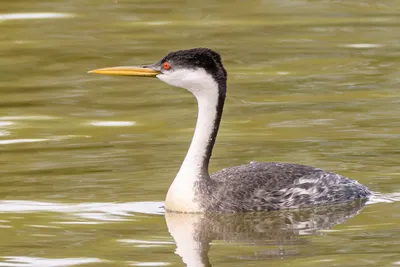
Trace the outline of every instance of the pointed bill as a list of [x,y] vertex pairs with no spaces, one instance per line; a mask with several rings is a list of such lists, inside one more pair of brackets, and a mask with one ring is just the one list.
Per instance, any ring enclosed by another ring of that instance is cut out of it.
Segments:
[[151,77],[155,77],[159,74],[161,73],[161,72],[148,68],[129,66],[120,66],[116,67],[111,67],[92,70],[87,73],[92,73],[108,75],[122,75],[130,76]]

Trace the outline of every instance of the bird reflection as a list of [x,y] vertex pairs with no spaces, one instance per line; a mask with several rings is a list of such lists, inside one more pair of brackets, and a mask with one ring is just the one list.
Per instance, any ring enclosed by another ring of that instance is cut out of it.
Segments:
[[[315,208],[296,210],[282,210],[278,211],[257,213],[213,214],[212,213],[200,214],[166,213],[165,216],[168,229],[177,244],[176,252],[188,267],[193,267],[212,266],[208,254],[212,240],[222,240],[226,242],[244,244],[248,245],[271,246],[255,255],[249,259],[256,259],[279,258],[286,257],[297,253],[293,245],[305,244],[311,240],[298,237],[302,235],[321,235],[320,230],[329,229],[341,223],[357,214],[362,208],[366,201],[361,200],[343,205],[313,207]],[[241,257],[238,255],[231,255],[235,257]]]

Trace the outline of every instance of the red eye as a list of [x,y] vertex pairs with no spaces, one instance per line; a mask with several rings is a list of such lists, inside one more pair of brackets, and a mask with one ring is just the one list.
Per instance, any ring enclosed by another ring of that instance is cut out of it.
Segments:
[[164,62],[163,64],[163,68],[166,70],[168,70],[172,67],[171,66],[168,62]]

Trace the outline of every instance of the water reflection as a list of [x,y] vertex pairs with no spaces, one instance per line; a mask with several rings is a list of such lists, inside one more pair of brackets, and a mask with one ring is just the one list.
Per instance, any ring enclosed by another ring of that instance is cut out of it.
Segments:
[[[302,235],[317,235],[322,234],[321,230],[329,229],[336,225],[341,223],[357,214],[361,210],[365,203],[358,201],[353,203],[344,205],[319,207],[311,209],[297,210],[289,210],[261,213],[225,214],[190,214],[166,213],[165,216],[168,229],[175,241],[177,247],[176,252],[182,259],[185,264],[190,267],[212,266],[208,254],[210,247],[210,243],[214,240],[221,240],[228,242],[262,246],[273,246],[247,258],[251,259],[279,258],[299,254],[295,249],[286,250],[284,246],[300,245],[311,241],[301,238]],[[242,257],[239,255],[234,255],[234,257]]]
[[[397,1],[264,1],[116,1],[1,0],[0,22],[2,26],[1,63],[0,161],[1,165],[0,237],[0,266],[73,266],[93,260],[90,266],[183,266],[181,259],[172,253],[175,246],[161,215],[162,200],[188,146],[195,118],[194,99],[180,90],[142,80],[90,77],[85,71],[106,64],[149,63],[168,51],[199,46],[212,47],[222,54],[229,73],[229,98],[213,161],[213,171],[254,160],[294,162],[322,167],[356,179],[379,192],[400,192],[399,173],[400,122],[399,93],[399,10]],[[187,236],[189,244],[212,244],[211,254],[203,247],[213,264],[223,266],[399,266],[400,193],[394,193],[388,198],[371,199],[363,212],[323,237],[303,235],[322,233],[314,226],[303,226],[268,217],[248,218],[248,223],[234,224],[234,216],[211,223],[205,218],[191,218],[189,222],[198,220],[197,229],[210,234],[196,241],[192,235]],[[286,257],[286,261],[253,261],[255,251],[261,251],[257,257]],[[168,225],[178,242],[177,230],[190,232],[186,222],[174,230],[168,213]],[[218,239],[232,240],[234,246],[219,243]],[[185,252],[182,241],[178,243],[181,252]],[[242,239],[244,243],[261,245],[237,245]],[[308,222],[295,216],[297,222]],[[301,245],[290,245],[291,239]],[[330,217],[325,213],[318,218]]]

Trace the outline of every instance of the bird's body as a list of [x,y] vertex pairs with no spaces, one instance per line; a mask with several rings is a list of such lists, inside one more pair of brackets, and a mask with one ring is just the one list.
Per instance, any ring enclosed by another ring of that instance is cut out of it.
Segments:
[[167,210],[179,212],[238,212],[274,210],[288,208],[301,208],[316,205],[341,203],[368,198],[371,194],[367,188],[355,181],[343,176],[305,165],[269,162],[265,163],[251,162],[250,164],[227,168],[209,175],[208,168],[213,148],[220,124],[225,99],[227,74],[224,68],[219,54],[207,48],[197,48],[188,50],[182,50],[170,53],[156,64],[139,68],[135,67],[117,67],[94,70],[93,73],[156,77],[171,85],[187,89],[196,97],[198,104],[198,118],[193,139],[188,152],[175,178],[168,191],[165,204]]
[[215,210],[227,212],[276,210],[286,208],[296,208],[309,207],[318,204],[336,204],[361,198],[366,198],[369,194],[368,189],[355,181],[334,173],[329,172],[308,166],[296,164],[269,162],[251,162],[250,164],[227,168],[212,174],[210,183],[199,183],[199,188],[200,196],[207,196],[202,201],[206,206],[206,210]]

